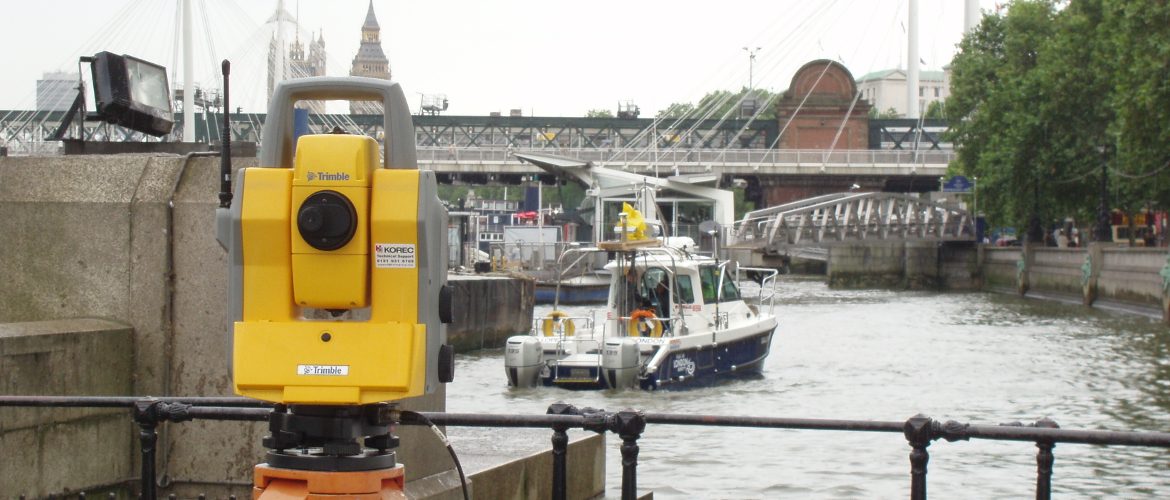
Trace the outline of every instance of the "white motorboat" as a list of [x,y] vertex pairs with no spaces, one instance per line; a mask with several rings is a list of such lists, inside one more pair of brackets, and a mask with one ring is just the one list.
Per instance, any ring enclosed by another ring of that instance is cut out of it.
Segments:
[[[571,250],[575,252],[612,252],[616,257],[605,266],[611,277],[604,318],[576,317],[555,310],[544,318],[535,319],[532,334],[508,338],[504,363],[510,387],[549,385],[581,389],[634,388],[652,389],[683,384],[704,383],[723,376],[759,372],[768,355],[778,320],[773,312],[777,270],[739,267],[733,263],[693,252],[694,242],[689,238],[645,238],[600,243],[597,248]],[[752,276],[755,297],[745,297],[739,283]]]

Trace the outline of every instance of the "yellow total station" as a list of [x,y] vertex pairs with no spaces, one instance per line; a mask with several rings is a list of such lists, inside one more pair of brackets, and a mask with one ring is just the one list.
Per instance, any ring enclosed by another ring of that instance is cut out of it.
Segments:
[[366,136],[331,134],[302,136],[297,142],[294,168],[247,168],[238,175],[237,188],[240,262],[235,263],[238,268],[242,314],[234,326],[233,355],[234,382],[236,393],[268,401],[292,404],[365,404],[420,396],[434,387],[433,353],[442,342],[436,310],[445,279],[446,213],[438,203],[433,173],[410,169],[380,169],[379,143]]

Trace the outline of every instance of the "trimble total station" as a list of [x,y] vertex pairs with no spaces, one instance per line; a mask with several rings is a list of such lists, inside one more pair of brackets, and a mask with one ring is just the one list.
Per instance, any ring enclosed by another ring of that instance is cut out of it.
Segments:
[[[393,468],[392,438],[382,403],[425,395],[451,379],[452,356],[444,335],[450,294],[446,292],[447,214],[437,197],[434,172],[418,170],[414,146],[414,128],[399,84],[369,78],[309,78],[281,82],[274,90],[265,124],[259,166],[238,171],[230,208],[220,209],[220,239],[230,251],[229,307],[232,318],[232,365],[234,390],[240,395],[278,403],[265,444],[270,449],[267,466],[287,469],[345,471]],[[384,104],[384,153],[374,138],[343,133],[303,135],[293,144],[294,102],[330,99],[379,100]],[[294,451],[317,447],[311,454]]]

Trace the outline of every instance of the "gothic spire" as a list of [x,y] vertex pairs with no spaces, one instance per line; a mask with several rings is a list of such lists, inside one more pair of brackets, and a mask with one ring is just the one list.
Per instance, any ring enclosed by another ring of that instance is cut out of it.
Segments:
[[362,27],[363,30],[380,30],[380,28],[375,15],[373,4],[373,0],[370,0],[369,4],[368,11],[365,21]]

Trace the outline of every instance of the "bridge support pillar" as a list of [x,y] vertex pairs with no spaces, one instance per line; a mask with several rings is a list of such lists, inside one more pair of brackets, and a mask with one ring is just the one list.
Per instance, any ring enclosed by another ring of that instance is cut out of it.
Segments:
[[977,258],[977,245],[966,243],[942,243],[934,241],[912,241],[889,241],[834,245],[829,248],[826,274],[829,286],[836,288],[869,288],[876,287],[914,289],[953,289],[974,290],[980,287]]

